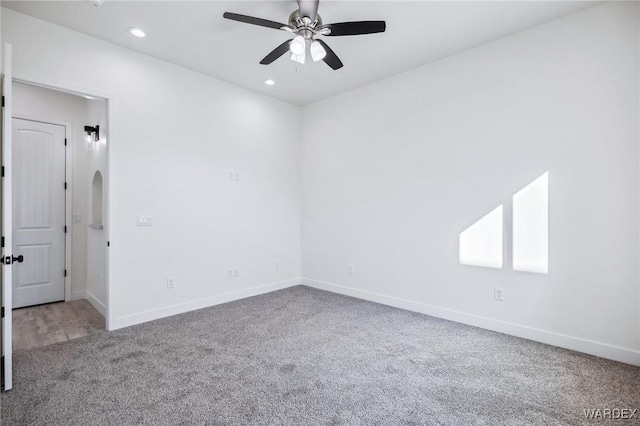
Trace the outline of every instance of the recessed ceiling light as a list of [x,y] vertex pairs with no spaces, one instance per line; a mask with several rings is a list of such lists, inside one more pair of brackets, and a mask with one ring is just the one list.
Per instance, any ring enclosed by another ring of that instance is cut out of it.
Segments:
[[131,27],[128,29],[131,34],[137,37],[141,37],[140,38],[145,37],[145,32],[138,28],[132,27]]
[[265,84],[271,86],[275,84],[275,81],[271,79],[267,79],[265,82]]

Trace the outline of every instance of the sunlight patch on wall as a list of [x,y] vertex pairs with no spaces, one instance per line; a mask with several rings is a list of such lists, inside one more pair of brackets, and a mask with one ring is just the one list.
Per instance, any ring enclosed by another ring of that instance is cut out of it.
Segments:
[[503,262],[503,205],[501,205],[483,217],[468,228],[459,234],[459,257],[460,263],[466,265],[496,268],[502,268]]
[[549,237],[548,222],[549,218],[548,197],[548,171],[529,184],[513,196],[513,269],[518,271],[548,274],[548,243]]

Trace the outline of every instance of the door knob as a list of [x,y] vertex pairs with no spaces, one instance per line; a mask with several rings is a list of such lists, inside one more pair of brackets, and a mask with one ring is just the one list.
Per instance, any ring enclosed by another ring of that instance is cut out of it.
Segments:
[[1,258],[1,262],[0,263],[2,263],[6,265],[10,265],[15,262],[22,263],[24,259],[24,258],[23,254],[18,256],[6,256]]

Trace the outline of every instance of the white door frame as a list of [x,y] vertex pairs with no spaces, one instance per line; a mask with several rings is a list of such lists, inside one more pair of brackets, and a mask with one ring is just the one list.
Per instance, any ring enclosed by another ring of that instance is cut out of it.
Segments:
[[[6,161],[12,157],[12,92],[12,44],[4,43],[2,51],[2,56],[4,60],[3,90],[2,94],[5,104],[2,108],[3,131],[2,142],[2,157],[3,167],[7,177],[3,177],[2,184],[3,191],[2,196],[2,231],[5,235],[5,242],[2,252],[2,256],[12,254],[8,248],[12,248],[12,226],[11,222],[12,216],[12,187],[11,183],[12,161]],[[2,269],[2,294],[4,314],[2,320],[2,349],[4,373],[4,391],[11,390],[13,378],[12,315],[12,292],[13,288],[12,269],[3,262]]]
[[[73,228],[72,223],[72,180],[72,154],[73,132],[72,122],[36,117],[23,114],[14,113],[11,119],[18,119],[62,126],[65,127],[65,136],[67,143],[65,146],[65,181],[67,184],[67,189],[65,192],[65,226],[67,226],[67,231],[65,235],[65,269],[67,272],[64,278],[65,288],[64,293],[66,302],[71,300],[71,249]],[[14,180],[13,185],[16,185]]]
[[[107,206],[104,227],[108,246],[106,252],[106,313],[105,317],[106,327],[108,331],[113,329],[115,309],[113,305],[114,297],[115,268],[114,261],[114,229],[113,225],[115,214],[115,166],[115,125],[114,121],[115,103],[113,95],[91,89],[62,85],[52,82],[30,77],[20,76],[14,73],[12,81],[64,92],[80,96],[104,99],[107,103],[107,134],[109,138],[106,145],[107,149],[107,195],[106,200]],[[68,295],[65,288],[65,300]],[[68,232],[67,238],[71,237]],[[69,155],[70,149],[66,153]]]

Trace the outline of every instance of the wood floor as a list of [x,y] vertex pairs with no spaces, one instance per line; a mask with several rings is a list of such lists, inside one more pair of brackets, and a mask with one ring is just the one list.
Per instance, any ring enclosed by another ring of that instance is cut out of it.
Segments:
[[37,348],[49,345],[99,333],[105,330],[105,318],[85,299],[75,301],[54,303],[18,309],[12,311],[13,325],[13,340],[14,350]]

